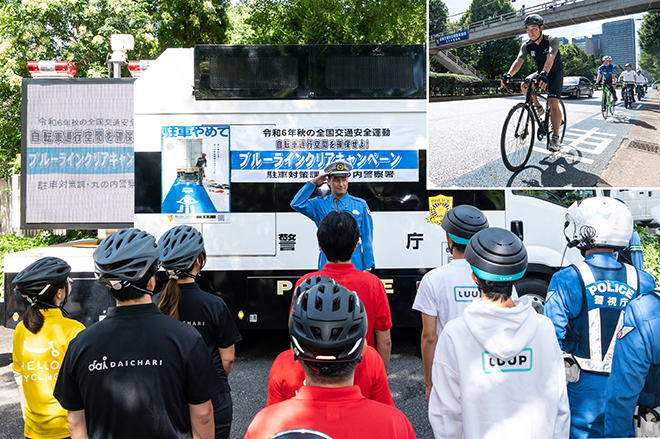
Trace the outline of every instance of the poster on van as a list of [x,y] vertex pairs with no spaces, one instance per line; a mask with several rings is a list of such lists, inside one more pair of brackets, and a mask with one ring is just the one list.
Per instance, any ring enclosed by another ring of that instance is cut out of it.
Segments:
[[190,218],[220,222],[227,221],[230,209],[229,126],[162,126],[161,131],[161,165],[162,179],[161,212],[175,216],[178,220]]
[[282,127],[272,126],[237,126],[231,128],[231,182],[304,182],[319,175],[327,165],[337,160],[345,160],[352,165],[351,181],[378,181],[389,182],[418,181],[418,150],[425,148],[418,144],[418,128],[414,126],[299,126]]

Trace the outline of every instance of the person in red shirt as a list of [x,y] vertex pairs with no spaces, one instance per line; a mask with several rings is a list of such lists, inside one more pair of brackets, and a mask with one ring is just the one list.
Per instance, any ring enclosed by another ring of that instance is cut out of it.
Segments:
[[[301,364],[295,360],[292,348],[281,353],[274,361],[269,374],[267,406],[287,400],[297,395],[300,388],[305,385],[305,373]],[[362,351],[362,359],[355,369],[354,384],[359,387],[364,397],[392,406],[394,405],[388,383],[386,372],[381,358],[375,349],[364,343]],[[328,278],[321,276],[314,276],[306,280],[295,290],[294,299],[300,294],[317,284],[327,282]]]
[[329,212],[319,225],[317,232],[318,245],[326,256],[328,261],[322,270],[305,275],[297,282],[296,287],[309,277],[320,275],[333,279],[350,290],[355,291],[366,308],[368,319],[368,331],[366,336],[367,344],[375,348],[382,358],[386,371],[389,365],[391,350],[391,343],[390,330],[392,323],[390,308],[384,286],[378,277],[370,273],[357,270],[351,262],[351,256],[358,243],[359,235],[359,230],[357,222],[349,212]]
[[354,383],[355,371],[360,359],[368,327],[366,311],[357,294],[331,279],[320,282],[297,296],[294,301],[289,321],[289,333],[295,359],[301,362],[305,375],[305,384],[294,398],[263,408],[254,418],[247,430],[245,439],[267,439],[279,432],[292,428],[313,429],[336,439],[365,438],[415,439],[413,427],[403,413],[393,407],[365,398]]

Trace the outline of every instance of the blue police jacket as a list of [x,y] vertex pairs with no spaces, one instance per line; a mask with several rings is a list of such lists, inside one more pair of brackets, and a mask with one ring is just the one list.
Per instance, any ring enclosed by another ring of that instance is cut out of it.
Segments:
[[[357,270],[362,270],[374,267],[373,242],[373,221],[366,201],[360,198],[354,197],[347,193],[344,197],[338,200],[338,211],[348,211],[354,216],[358,224],[361,240],[352,256],[351,261]],[[334,198],[332,194],[322,197],[310,198],[317,186],[308,181],[295,196],[290,204],[292,208],[310,218],[318,226],[325,216],[334,209]],[[319,271],[324,266],[327,260],[324,254],[320,251],[319,260]]]
[[[554,325],[557,338],[563,351],[572,352],[584,358],[589,358],[589,322],[588,309],[602,308],[601,331],[613,334],[620,317],[621,311],[634,296],[645,293],[655,288],[655,280],[646,272],[637,270],[639,290],[635,284],[630,286],[637,290],[633,297],[628,298],[626,294],[608,291],[601,295],[597,291],[593,294],[587,294],[584,287],[579,274],[575,267],[569,266],[554,274],[549,285],[544,314],[551,319]],[[600,281],[610,281],[611,289],[616,289],[615,283],[622,284],[626,279],[626,270],[623,265],[617,262],[613,253],[605,252],[591,253],[584,260],[593,269],[595,280]],[[603,355],[607,352],[611,337],[604,336],[599,338],[603,344],[601,351]],[[610,301],[616,300],[616,304]]]
[[655,290],[650,293],[639,297],[631,302],[625,312],[623,326],[618,332],[610,378],[607,385],[605,415],[605,437],[629,437],[633,429],[633,414],[639,398],[639,404],[652,408],[657,407],[660,403],[658,394],[649,392],[658,391],[658,376],[660,361],[660,299],[657,295],[660,290]]

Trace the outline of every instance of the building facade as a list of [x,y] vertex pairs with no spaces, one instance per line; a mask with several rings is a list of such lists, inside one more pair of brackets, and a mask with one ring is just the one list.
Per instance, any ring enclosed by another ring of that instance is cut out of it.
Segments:
[[631,63],[634,69],[636,66],[636,59],[635,30],[634,19],[626,19],[602,24],[603,54],[611,56],[613,63],[623,67],[627,63]]

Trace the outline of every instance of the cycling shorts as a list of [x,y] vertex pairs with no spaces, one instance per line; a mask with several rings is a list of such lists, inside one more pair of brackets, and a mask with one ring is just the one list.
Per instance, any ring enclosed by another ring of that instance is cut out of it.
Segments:
[[561,98],[563,86],[564,70],[559,70],[559,71],[548,73],[548,85],[547,89],[549,98]]

